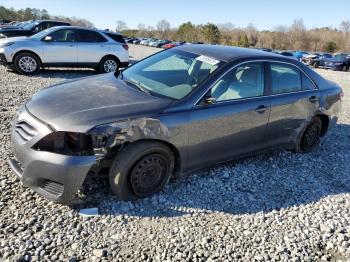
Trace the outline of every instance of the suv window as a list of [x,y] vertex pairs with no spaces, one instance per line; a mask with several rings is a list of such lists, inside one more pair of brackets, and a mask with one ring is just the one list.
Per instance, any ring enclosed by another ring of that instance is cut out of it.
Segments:
[[79,42],[95,43],[98,42],[106,42],[107,40],[100,34],[96,32],[88,30],[79,30]]
[[125,44],[125,41],[122,35],[107,33],[105,33],[107,36],[111,38],[115,41],[120,43]]
[[264,92],[264,66],[262,62],[251,62],[239,66],[233,69],[223,76],[223,78],[218,81],[211,90],[211,97],[218,101],[222,101],[253,97],[262,96]]
[[270,63],[272,82],[272,94],[277,94],[293,92],[301,90],[301,77],[299,69],[298,69],[293,66],[284,64],[276,63]]
[[52,41],[55,42],[75,42],[76,38],[76,32],[75,30],[67,29],[64,29],[56,31],[49,35],[50,36],[52,37]]

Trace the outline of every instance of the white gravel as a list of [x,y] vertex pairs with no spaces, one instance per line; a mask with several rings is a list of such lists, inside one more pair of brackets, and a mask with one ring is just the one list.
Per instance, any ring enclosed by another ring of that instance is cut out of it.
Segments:
[[[350,73],[319,70],[322,75],[342,85],[345,92],[343,113],[338,124],[322,141],[322,145],[314,152],[307,154],[295,154],[285,151],[277,151],[199,172],[185,179],[169,184],[163,192],[145,200],[133,202],[119,202],[109,191],[106,180],[102,177],[93,177],[95,184],[87,188],[88,196],[85,203],[79,207],[99,209],[100,216],[84,217],[79,215],[79,209],[51,203],[26,188],[22,187],[10,170],[6,162],[11,155],[9,136],[10,121],[19,106],[41,88],[68,79],[94,74],[92,70],[46,70],[33,77],[21,76],[8,71],[0,66],[0,155],[0,261],[7,261],[195,261],[271,261],[350,260]],[[131,46],[131,57],[136,60],[159,49]]]

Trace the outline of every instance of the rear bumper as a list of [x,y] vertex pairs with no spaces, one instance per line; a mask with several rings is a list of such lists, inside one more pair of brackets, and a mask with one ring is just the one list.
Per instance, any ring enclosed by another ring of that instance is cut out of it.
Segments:
[[[25,186],[29,187],[39,194],[52,201],[64,204],[70,204],[75,197],[76,193],[83,183],[90,169],[95,164],[96,156],[71,156],[42,151],[31,149],[36,143],[48,134],[52,132],[47,126],[31,116],[27,111],[22,109],[14,123],[11,129],[11,135],[12,145],[15,157],[9,161],[9,165],[15,174],[22,182]],[[24,121],[28,123],[35,128],[36,135],[32,137],[26,137],[23,139],[18,129],[18,124]]]

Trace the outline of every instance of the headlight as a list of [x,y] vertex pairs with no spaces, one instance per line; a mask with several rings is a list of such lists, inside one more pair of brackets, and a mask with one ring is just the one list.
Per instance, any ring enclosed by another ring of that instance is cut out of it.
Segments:
[[0,47],[5,47],[10,46],[14,44],[14,42],[6,42],[4,43],[0,43]]
[[33,146],[33,149],[40,151],[44,151],[66,155],[79,156],[89,155],[93,155],[92,144],[91,136],[82,133],[66,132],[58,131],[60,132],[55,132],[48,135],[42,139]]

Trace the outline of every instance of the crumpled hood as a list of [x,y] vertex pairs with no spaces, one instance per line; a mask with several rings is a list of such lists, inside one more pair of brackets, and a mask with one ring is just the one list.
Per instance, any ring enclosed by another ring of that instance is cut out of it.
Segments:
[[135,89],[127,85],[112,74],[103,74],[103,75],[88,77],[63,83],[46,88],[37,93],[27,102],[26,107],[30,113],[39,119],[45,122],[57,130],[64,131],[81,132],[85,132],[89,130],[94,126],[120,120],[159,113],[171,102],[171,100],[152,96]]

